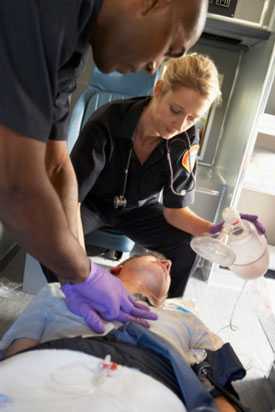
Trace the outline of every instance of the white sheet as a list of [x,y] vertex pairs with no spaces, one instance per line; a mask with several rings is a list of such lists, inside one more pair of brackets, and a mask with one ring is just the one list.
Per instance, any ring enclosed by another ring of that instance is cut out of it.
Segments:
[[171,411],[176,412],[186,412],[186,408],[172,391],[154,379],[134,369],[120,366],[111,376],[100,379],[98,372],[102,360],[86,354],[65,350],[41,350],[21,354],[0,363],[0,393],[7,395],[10,399],[3,409],[7,412],[82,412],[150,412],[154,411],[161,412]]

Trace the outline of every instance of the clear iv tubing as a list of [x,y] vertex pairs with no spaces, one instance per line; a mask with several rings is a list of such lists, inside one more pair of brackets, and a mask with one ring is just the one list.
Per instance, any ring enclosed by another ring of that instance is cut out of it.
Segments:
[[[96,389],[100,390],[100,394],[104,396],[105,401],[108,401],[108,406],[112,411],[116,407],[118,411],[124,412],[128,412],[128,405],[124,405],[121,401],[113,397],[113,395],[104,390],[102,385],[107,377],[110,377],[113,372],[101,366],[105,363],[111,363],[111,356],[107,355],[104,360],[103,358],[96,367],[89,367],[87,364],[83,363],[80,364],[75,362],[78,368],[80,366],[87,370],[96,375],[91,377],[90,388],[84,388],[78,384],[64,384],[64,376],[67,376],[67,373],[63,374],[63,380],[61,375],[61,383],[56,377],[56,373],[53,373],[51,376],[52,381],[57,385],[52,386],[53,390],[59,393],[63,388],[63,393],[70,395],[74,399],[79,399],[79,397],[89,396],[92,401],[93,396],[99,395],[94,393]],[[71,371],[72,364],[65,367],[60,367],[56,372],[64,370],[69,368]]]
[[[111,362],[111,358],[109,354],[103,359],[101,360],[97,366],[93,367],[90,366],[85,363],[80,363],[78,362],[72,363],[63,367],[59,367],[55,372],[51,374],[51,382],[54,382],[53,388],[60,393],[60,391],[66,394],[74,395],[79,396],[84,396],[93,394],[96,388],[102,385],[107,377],[111,376],[112,371],[107,370],[101,367],[104,362]],[[87,381],[85,385],[77,383],[67,382],[66,383],[65,378],[72,375],[72,368],[75,366],[89,372],[91,376],[88,376]]]
[[219,333],[223,330],[228,328],[234,332],[238,330],[238,328],[237,326],[233,324],[233,319],[238,305],[248,282],[249,281],[245,280],[240,292],[235,301],[231,312],[229,323],[220,329],[219,329],[217,333]]

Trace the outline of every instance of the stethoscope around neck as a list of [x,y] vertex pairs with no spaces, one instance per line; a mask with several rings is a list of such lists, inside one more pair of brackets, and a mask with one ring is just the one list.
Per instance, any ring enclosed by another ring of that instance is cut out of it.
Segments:
[[[189,169],[190,171],[184,181],[183,186],[191,176],[192,181],[192,185],[187,189],[182,190],[179,192],[175,190],[174,185],[174,173],[172,163],[170,150],[170,146],[174,143],[179,139],[183,141],[182,137],[173,139],[173,141],[166,140],[166,153],[167,161],[169,166],[170,180],[170,189],[173,194],[177,196],[185,196],[187,192],[191,191],[195,188],[196,179],[192,169],[192,164],[190,156],[191,143],[187,132],[183,132],[187,141],[186,149],[188,150],[188,155]],[[123,186],[122,191],[120,195],[116,195],[113,200],[115,209],[122,209],[127,207],[127,201],[126,194],[128,178],[129,170],[133,153],[133,146],[131,146],[128,156],[126,166],[124,170]]]
[[131,146],[127,160],[127,162],[126,166],[124,170],[124,176],[123,183],[122,194],[118,195],[115,196],[113,200],[114,204],[114,208],[117,209],[122,208],[126,208],[127,204],[127,200],[125,196],[127,187],[128,176],[129,170],[130,165],[133,152],[133,146]]

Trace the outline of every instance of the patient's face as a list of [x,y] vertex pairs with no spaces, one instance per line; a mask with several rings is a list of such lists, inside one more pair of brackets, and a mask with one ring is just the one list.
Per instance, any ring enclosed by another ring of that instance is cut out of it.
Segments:
[[115,271],[130,293],[140,293],[149,299],[150,302],[155,306],[160,306],[167,296],[170,285],[170,275],[171,261],[166,259],[162,259],[149,255],[147,256],[141,256],[132,258],[116,268]]

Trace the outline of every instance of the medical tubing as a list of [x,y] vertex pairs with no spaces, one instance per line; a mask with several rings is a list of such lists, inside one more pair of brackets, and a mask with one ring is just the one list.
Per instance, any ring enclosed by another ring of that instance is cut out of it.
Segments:
[[235,331],[239,328],[235,326],[234,326],[233,322],[233,318],[234,318],[237,307],[243,294],[246,287],[248,281],[246,280],[243,285],[239,294],[233,306],[230,318],[229,325],[228,323],[229,328],[233,331]]
[[230,314],[230,318],[228,324],[226,324],[217,331],[217,335],[218,334],[222,331],[228,328],[234,332],[238,330],[238,328],[237,326],[233,324],[233,318],[234,318],[237,307],[243,294],[248,281],[246,280],[243,284],[243,285],[233,305],[233,306],[232,310]]
[[[196,178],[193,172],[191,162],[190,156],[190,152],[188,154],[188,159],[190,172],[189,174],[184,181],[183,184],[184,185],[191,175],[192,179],[192,186],[189,188],[181,192],[177,192],[174,188],[173,179],[174,181],[174,175],[171,158],[170,150],[169,146],[169,142],[170,141],[166,140],[166,145],[167,159],[169,167],[170,175],[170,189],[173,194],[177,196],[182,196],[188,192],[192,191],[194,189],[196,181]],[[190,151],[191,147],[191,143],[188,135],[185,131],[185,136],[187,140],[188,144],[187,149]],[[173,144],[177,139],[177,138],[170,143],[171,144]],[[183,141],[180,137],[181,142]]]

